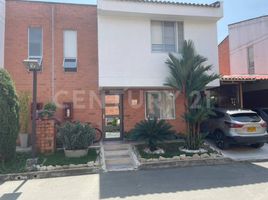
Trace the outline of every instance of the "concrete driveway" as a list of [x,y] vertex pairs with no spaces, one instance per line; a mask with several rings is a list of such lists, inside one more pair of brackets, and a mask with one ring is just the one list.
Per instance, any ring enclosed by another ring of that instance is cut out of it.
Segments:
[[22,181],[13,181],[0,184],[0,200],[94,200],[105,199],[114,200],[118,199],[135,200],[161,200],[165,199],[172,200],[224,200],[228,199],[243,200],[267,200],[268,192],[268,163],[249,164],[241,163],[227,165],[209,166],[169,169],[147,170],[124,172],[114,172],[80,176],[56,178],[34,180]]
[[232,146],[227,150],[220,150],[220,149],[216,147],[215,143],[212,141],[207,141],[207,142],[219,151],[225,156],[237,161],[255,161],[268,160],[268,144],[266,144],[261,148],[257,149],[247,146]]

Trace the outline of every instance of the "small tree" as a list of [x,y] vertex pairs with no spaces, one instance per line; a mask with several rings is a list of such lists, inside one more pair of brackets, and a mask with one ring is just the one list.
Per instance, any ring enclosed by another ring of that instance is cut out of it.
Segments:
[[169,86],[181,92],[184,96],[184,100],[185,112],[183,116],[185,120],[187,127],[187,133],[186,144],[187,148],[195,150],[200,148],[201,142],[200,129],[200,125],[208,116],[211,112],[211,109],[207,107],[202,97],[201,92],[205,90],[206,86],[211,82],[219,78],[219,75],[212,73],[208,74],[211,71],[212,65],[207,65],[203,64],[208,60],[200,55],[196,54],[193,42],[191,41],[185,41],[183,45],[182,53],[181,57],[169,54],[169,58],[166,62],[170,70],[170,74],[166,81],[165,85]]
[[16,150],[16,140],[18,136],[19,128],[19,105],[18,100],[13,82],[10,77],[6,70],[2,69],[0,69],[0,156],[3,162],[4,161],[13,158],[15,154]]
[[30,93],[25,91],[26,92],[23,92],[19,93],[19,98],[20,110],[19,114],[20,120],[20,133],[22,133],[27,134],[29,130],[29,124],[30,110],[29,106],[30,102]]

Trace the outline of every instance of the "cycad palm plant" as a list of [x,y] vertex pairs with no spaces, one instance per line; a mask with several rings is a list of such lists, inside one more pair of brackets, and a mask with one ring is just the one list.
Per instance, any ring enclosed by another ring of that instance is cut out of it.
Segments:
[[185,110],[184,117],[187,127],[187,140],[186,144],[188,149],[200,149],[200,125],[202,121],[206,119],[211,111],[205,104],[201,97],[201,93],[209,83],[219,78],[219,75],[211,73],[212,65],[206,65],[207,58],[197,54],[195,51],[194,45],[192,41],[185,41],[183,45],[182,53],[180,57],[177,55],[169,54],[169,58],[166,62],[169,68],[170,74],[166,81],[165,85],[173,88],[181,92],[184,96],[184,102]]
[[175,135],[175,131],[172,130],[172,126],[170,124],[163,120],[151,119],[147,119],[149,120],[144,120],[136,124],[134,128],[130,131],[131,138],[135,140],[140,140],[145,141],[147,145],[151,151],[155,151],[157,148],[157,143],[166,140],[170,139],[171,137]]

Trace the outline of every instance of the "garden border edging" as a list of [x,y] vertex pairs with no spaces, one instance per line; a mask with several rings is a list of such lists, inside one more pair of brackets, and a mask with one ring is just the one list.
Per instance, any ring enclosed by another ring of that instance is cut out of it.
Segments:
[[92,167],[73,168],[58,170],[44,171],[40,171],[26,172],[22,173],[6,174],[0,175],[0,182],[15,180],[21,180],[38,179],[49,178],[58,177],[73,176],[91,174],[95,174],[100,172],[101,171],[100,166],[96,166]]
[[135,154],[138,162],[138,169],[150,169],[163,168],[182,167],[200,166],[211,165],[219,165],[228,164],[236,162],[230,158],[222,157],[212,158],[188,159],[183,160],[169,159],[154,161],[147,161],[149,160],[145,161],[147,162],[141,161],[141,157],[138,152],[135,146],[136,145],[131,145],[133,153]]

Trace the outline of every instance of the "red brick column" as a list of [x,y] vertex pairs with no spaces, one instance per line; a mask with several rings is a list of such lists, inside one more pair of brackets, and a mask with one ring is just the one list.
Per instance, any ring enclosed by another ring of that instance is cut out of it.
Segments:
[[37,121],[36,136],[36,140],[37,150],[39,153],[43,153],[47,154],[54,153],[56,148],[56,134],[55,121],[50,119],[43,119]]

